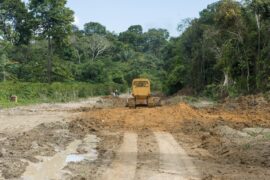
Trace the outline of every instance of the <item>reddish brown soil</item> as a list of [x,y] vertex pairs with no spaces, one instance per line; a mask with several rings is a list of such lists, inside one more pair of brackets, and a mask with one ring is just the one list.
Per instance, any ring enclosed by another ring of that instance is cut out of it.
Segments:
[[[252,136],[242,139],[234,134],[230,134],[231,128],[233,132],[242,134],[242,128],[255,127],[259,127],[270,128],[270,108],[269,103],[259,98],[245,98],[247,99],[228,100],[222,104],[209,108],[204,108],[200,109],[192,107],[185,103],[154,108],[143,108],[131,109],[123,107],[100,109],[93,109],[88,112],[83,113],[79,121],[92,123],[98,125],[99,129],[118,132],[133,131],[139,134],[148,131],[164,131],[172,133],[180,143],[185,146],[190,155],[196,157],[201,167],[205,178],[216,179],[234,179],[243,176],[247,179],[252,179],[258,176],[260,180],[270,178],[270,173],[269,169],[270,165],[270,136]],[[262,174],[258,172],[263,171],[265,172]],[[207,168],[213,169],[208,171]]]

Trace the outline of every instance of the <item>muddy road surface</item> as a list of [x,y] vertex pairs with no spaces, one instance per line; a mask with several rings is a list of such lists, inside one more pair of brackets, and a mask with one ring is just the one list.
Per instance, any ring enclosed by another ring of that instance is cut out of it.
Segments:
[[70,180],[98,179],[103,180],[138,180],[211,179],[270,179],[270,107],[268,101],[261,97],[252,96],[227,101],[215,105],[211,103],[199,102],[195,105],[182,102],[176,102],[172,99],[168,100],[163,107],[131,109],[124,107],[125,98],[98,97],[75,103],[50,105],[46,104],[4,110],[0,112],[0,179],[45,180],[65,179]]

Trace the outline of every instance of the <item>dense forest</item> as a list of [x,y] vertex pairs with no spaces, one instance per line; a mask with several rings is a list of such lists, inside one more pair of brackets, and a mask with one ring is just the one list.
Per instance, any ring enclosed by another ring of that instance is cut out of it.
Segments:
[[90,22],[85,24],[82,30],[72,24],[74,20],[74,12],[66,6],[67,0],[30,0],[27,4],[19,0],[0,0],[0,81],[7,82],[52,83],[57,82],[84,82],[92,84],[107,84],[127,88],[135,77],[145,77],[151,79],[154,89],[171,95],[184,88],[190,88],[194,94],[200,94],[210,96],[222,96],[243,94],[266,91],[270,89],[270,0],[245,0],[241,3],[233,0],[222,0],[212,4],[200,12],[200,17],[193,19],[179,20],[178,28],[181,33],[180,37],[171,37],[166,29],[150,29],[145,31],[141,25],[132,25],[124,32],[118,34],[107,30],[105,26],[97,22]]
[[166,82],[166,86],[170,92],[174,92],[184,87],[190,87],[196,92],[202,92],[207,95],[219,95],[223,96],[262,92],[269,90],[270,86],[270,0],[245,0],[241,2],[230,0],[222,0],[210,5],[200,13],[200,17],[192,20],[187,20],[178,27],[183,31],[181,36],[170,40],[166,48],[165,58],[167,66],[165,69],[168,73]]

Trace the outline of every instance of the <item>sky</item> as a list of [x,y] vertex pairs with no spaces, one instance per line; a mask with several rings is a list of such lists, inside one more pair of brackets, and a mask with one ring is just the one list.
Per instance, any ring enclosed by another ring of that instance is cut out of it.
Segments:
[[[74,24],[82,29],[84,24],[90,22],[98,22],[105,26],[108,30],[112,32],[119,33],[125,31],[132,25],[142,25],[142,26],[146,32],[149,28],[163,28],[169,31],[171,36],[177,36],[180,34],[177,30],[177,25],[183,20],[187,18],[194,18],[199,16],[199,12],[203,10],[208,5],[217,1],[218,0],[68,0],[67,6],[71,8],[75,13],[75,20]],[[25,2],[28,2],[28,0],[21,0]]]
[[139,24],[143,26],[145,32],[150,28],[164,28],[168,30],[172,36],[176,36],[180,34],[177,30],[177,26],[183,19],[190,18],[198,17],[200,11],[207,7],[207,5],[217,1],[218,0],[68,0],[68,5],[75,13],[75,24],[81,28],[83,28],[83,25],[88,22],[98,22],[107,27],[107,30],[118,33],[127,30],[131,25],[135,25]]

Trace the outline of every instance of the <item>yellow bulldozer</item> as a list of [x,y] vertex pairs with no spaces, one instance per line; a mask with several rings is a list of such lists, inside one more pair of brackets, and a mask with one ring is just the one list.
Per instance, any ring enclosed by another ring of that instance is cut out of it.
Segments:
[[135,108],[138,106],[144,106],[153,107],[160,106],[161,104],[161,100],[159,97],[155,97],[151,96],[151,84],[149,80],[148,79],[144,79],[140,78],[138,79],[134,79],[132,83],[132,98],[128,98],[127,101],[127,106],[131,108]]

